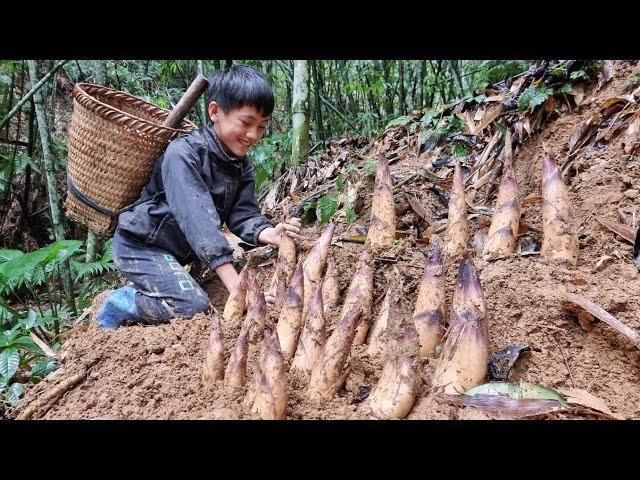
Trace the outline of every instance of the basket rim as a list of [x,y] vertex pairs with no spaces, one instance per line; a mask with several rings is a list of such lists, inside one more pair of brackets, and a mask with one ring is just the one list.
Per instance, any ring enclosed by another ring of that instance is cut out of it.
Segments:
[[182,119],[191,128],[182,128],[178,129],[165,126],[159,123],[155,123],[130,113],[117,108],[107,103],[101,101],[83,89],[86,87],[92,87],[124,95],[137,102],[145,104],[170,115],[170,111],[145,100],[139,98],[129,93],[112,88],[86,82],[79,82],[74,85],[73,92],[73,96],[75,100],[80,101],[77,97],[85,97],[88,102],[93,105],[87,106],[92,112],[106,118],[105,112],[96,112],[94,106],[100,106],[105,107],[107,112],[110,111],[141,122],[149,126],[158,128],[174,134],[188,132],[199,127],[187,119]]

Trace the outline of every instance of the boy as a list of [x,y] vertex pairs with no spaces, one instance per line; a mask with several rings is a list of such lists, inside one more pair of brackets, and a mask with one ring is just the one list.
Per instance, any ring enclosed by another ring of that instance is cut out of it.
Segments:
[[300,240],[300,220],[292,218],[275,226],[261,213],[254,194],[255,173],[246,153],[263,135],[274,106],[273,94],[264,75],[251,67],[238,65],[215,73],[210,78],[207,92],[209,124],[174,139],[156,161],[150,180],[143,190],[140,198],[149,200],[120,215],[113,242],[114,263],[125,277],[133,283],[110,292],[96,314],[100,328],[112,329],[135,323],[157,324],[166,322],[175,317],[189,318],[210,308],[209,297],[181,266],[198,258],[215,271],[230,293],[239,282],[239,277],[232,264],[232,249],[220,229],[223,223],[247,244],[278,244],[282,233]]

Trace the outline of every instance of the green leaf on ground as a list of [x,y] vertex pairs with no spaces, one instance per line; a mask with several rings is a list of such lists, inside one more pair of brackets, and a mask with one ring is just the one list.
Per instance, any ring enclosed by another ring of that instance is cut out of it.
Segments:
[[398,127],[406,125],[411,122],[411,118],[407,116],[401,116],[391,120],[386,126],[385,129],[393,128],[394,127]]
[[565,406],[568,405],[564,397],[554,390],[538,385],[522,381],[520,382],[491,382],[471,388],[465,392],[465,395],[504,395],[515,399],[519,398],[538,399],[556,400]]
[[518,108],[521,113],[528,109],[532,111],[538,106],[545,102],[549,96],[553,93],[553,89],[543,86],[539,87],[528,87],[521,95],[518,102]]
[[55,370],[56,366],[56,360],[53,358],[47,358],[32,366],[31,373],[31,379],[36,383],[45,377],[50,373]]
[[319,220],[321,225],[326,224],[331,218],[335,214],[339,207],[339,203],[336,195],[332,193],[328,193],[321,198],[318,202],[316,208],[316,215]]
[[0,375],[7,379],[7,381],[11,379],[18,369],[20,358],[19,352],[16,348],[10,347],[0,352]]
[[24,392],[24,384],[16,382],[9,386],[6,392],[6,396],[11,405],[15,407],[19,405],[21,398]]

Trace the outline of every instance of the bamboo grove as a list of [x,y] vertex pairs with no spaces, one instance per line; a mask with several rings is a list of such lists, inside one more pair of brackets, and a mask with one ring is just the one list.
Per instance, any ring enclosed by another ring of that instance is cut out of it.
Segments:
[[[356,136],[373,137],[395,119],[409,115],[412,111],[472,97],[478,89],[527,69],[528,61],[393,60],[59,60],[0,60],[0,319],[0,325],[7,335],[0,349],[3,365],[1,391],[15,405],[22,393],[22,382],[41,378],[54,369],[53,352],[42,348],[35,339],[43,339],[56,350],[61,344],[64,327],[73,323],[94,296],[115,282],[111,254],[111,245],[64,217],[62,207],[66,193],[67,130],[71,116],[73,84],[86,81],[123,91],[167,109],[172,109],[196,75],[242,63],[256,67],[265,73],[276,95],[276,106],[265,137],[255,148],[251,157],[257,173],[257,194],[264,192],[283,172],[304,162],[311,152],[320,151],[329,140]],[[277,325],[284,356],[298,355],[292,362],[319,379],[328,373],[313,372],[311,359],[323,353],[297,348],[296,334],[302,318],[322,318],[323,310],[336,304],[335,286],[317,281],[323,267],[313,261],[296,270],[295,250],[289,247],[289,257],[283,256],[271,289],[285,320]],[[225,381],[240,382],[247,342],[254,343],[265,330],[265,366],[273,349],[272,326],[249,326],[233,357],[235,363]],[[355,345],[363,342],[371,311],[349,316],[350,310],[345,306],[345,328],[353,333]],[[326,341],[326,348],[339,348],[318,329],[300,333],[301,345]],[[254,307],[248,316],[255,325],[263,315],[264,297],[245,300]],[[206,105],[204,98],[188,116],[196,125],[204,124]],[[371,275],[370,259],[362,257],[360,266],[362,279]],[[352,295],[372,296],[365,284],[354,284]],[[425,305],[416,315],[431,315],[439,305]],[[216,379],[224,373],[213,368],[202,375]],[[392,207],[392,203],[378,206],[380,218]],[[316,394],[322,396],[328,387],[318,380]],[[389,185],[388,172],[375,182]],[[372,241],[386,242],[383,221],[381,237]],[[334,270],[333,258],[329,258],[327,267]],[[245,278],[250,292],[253,279]],[[212,358],[221,353],[212,348]],[[234,300],[244,305],[245,297]]]

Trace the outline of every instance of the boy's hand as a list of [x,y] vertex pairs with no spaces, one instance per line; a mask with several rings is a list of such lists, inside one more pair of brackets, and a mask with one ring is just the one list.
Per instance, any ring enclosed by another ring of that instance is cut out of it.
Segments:
[[294,240],[302,241],[302,236],[300,235],[301,219],[293,217],[285,220],[274,227],[264,229],[260,234],[259,238],[260,242],[279,246],[280,242],[280,235],[285,234]]

